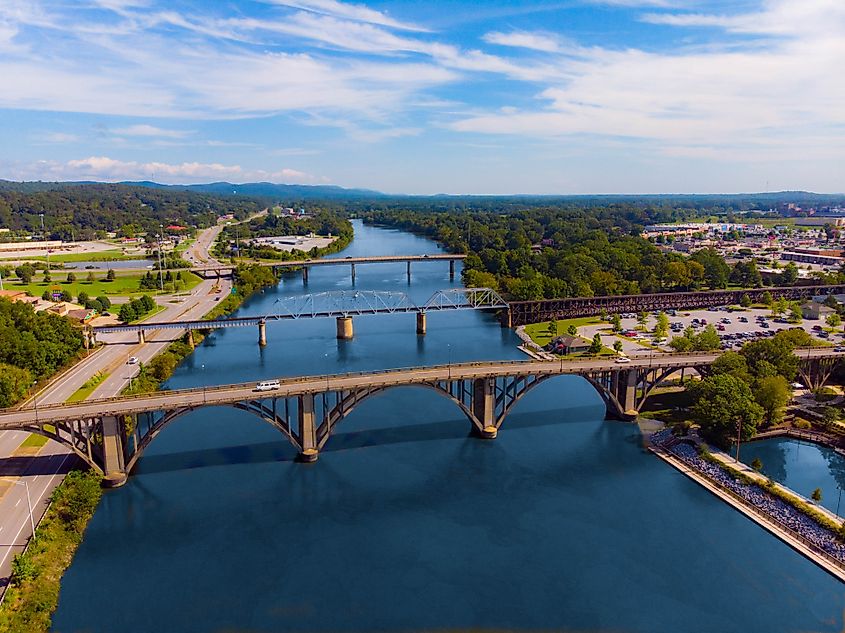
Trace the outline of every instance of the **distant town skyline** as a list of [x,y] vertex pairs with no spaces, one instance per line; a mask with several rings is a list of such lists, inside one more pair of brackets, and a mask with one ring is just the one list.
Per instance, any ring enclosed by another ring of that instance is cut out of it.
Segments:
[[845,4],[839,0],[545,0],[427,1],[255,0],[218,3],[183,0],[4,0],[0,5],[0,144],[0,178],[19,180],[150,180],[171,184],[266,181],[293,184],[328,184],[407,194],[486,194],[717,193],[794,190],[842,193],[845,158]]

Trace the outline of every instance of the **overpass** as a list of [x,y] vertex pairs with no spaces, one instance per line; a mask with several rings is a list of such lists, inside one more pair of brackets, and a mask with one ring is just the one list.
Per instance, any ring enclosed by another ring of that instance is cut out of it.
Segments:
[[801,300],[820,295],[845,294],[845,285],[818,284],[806,286],[768,287],[738,290],[725,290],[601,296],[595,297],[577,297],[531,301],[514,301],[509,303],[508,310],[502,313],[502,326],[512,327],[550,320],[599,315],[603,312],[608,314],[673,309],[694,309],[738,304],[746,294],[755,303],[760,303],[765,294],[769,293],[773,299]]
[[[287,261],[253,262],[258,265],[270,267],[279,271],[286,269],[302,268],[303,282],[307,283],[309,278],[309,268],[316,266],[329,266],[346,265],[350,266],[352,283],[356,281],[356,266],[360,264],[391,263],[406,262],[407,277],[410,282],[411,276],[411,263],[416,262],[436,262],[445,261],[449,262],[450,279],[454,279],[455,273],[455,262],[464,260],[467,255],[459,254],[425,254],[423,255],[393,255],[295,260]],[[232,275],[235,265],[220,265],[214,266],[203,266],[190,268],[191,271],[205,278],[212,278]]]
[[453,288],[436,291],[423,305],[417,305],[406,293],[399,291],[334,291],[289,297],[275,301],[275,312],[262,315],[211,320],[191,320],[88,327],[87,332],[89,339],[99,334],[136,332],[142,344],[145,340],[145,332],[165,329],[192,330],[207,330],[251,326],[257,326],[259,330],[259,345],[266,345],[266,323],[270,321],[333,317],[337,318],[337,336],[341,339],[351,339],[353,335],[352,316],[405,313],[416,313],[416,330],[419,335],[427,332],[427,312],[465,310],[503,309],[509,306],[497,292],[487,288]]
[[[608,357],[553,361],[490,361],[279,379],[279,387],[270,391],[256,391],[255,382],[159,392],[149,394],[0,411],[0,430],[21,430],[43,435],[67,446],[95,470],[104,474],[109,485],[121,486],[153,439],[169,424],[197,409],[213,406],[228,406],[249,412],[273,426],[295,446],[301,461],[313,462],[337,428],[356,407],[373,396],[395,387],[412,386],[426,388],[454,403],[469,421],[471,431],[480,437],[493,439],[513,407],[533,388],[559,375],[578,375],[587,380],[603,399],[609,417],[633,420],[654,388],[674,372],[686,368],[706,369],[722,352],[697,353],[656,355],[621,364]],[[802,373],[809,384],[823,384],[835,364],[845,356],[828,348],[801,349]]]

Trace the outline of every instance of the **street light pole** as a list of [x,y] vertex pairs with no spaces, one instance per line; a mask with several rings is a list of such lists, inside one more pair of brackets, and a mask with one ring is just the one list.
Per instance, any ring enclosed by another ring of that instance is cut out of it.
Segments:
[[[38,419],[37,398],[37,392],[36,390],[33,394],[33,401],[35,412],[36,423],[38,423]],[[36,387],[38,382],[36,379],[33,383],[33,387]]]
[[735,458],[737,465],[739,462],[740,447],[741,433],[741,420],[737,420],[737,427],[736,450],[736,454]]
[[163,282],[162,256],[162,242],[163,224],[160,224],[160,232],[158,238],[159,245],[158,252],[159,275],[160,277],[160,287],[162,292],[164,291]]
[[12,481],[13,484],[18,485],[23,485],[26,491],[26,495],[29,513],[29,517],[33,538],[35,533],[35,528],[31,500],[27,481],[23,479],[24,480]]
[[50,250],[46,243],[47,242],[46,237],[44,223],[44,214],[43,212],[39,214],[41,223],[42,235],[42,240],[45,240],[46,260],[47,270],[50,271],[49,254]]

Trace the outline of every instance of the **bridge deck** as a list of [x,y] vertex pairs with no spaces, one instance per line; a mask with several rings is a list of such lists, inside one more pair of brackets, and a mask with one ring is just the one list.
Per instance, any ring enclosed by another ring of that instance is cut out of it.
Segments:
[[[272,262],[256,262],[260,265],[270,267],[287,268],[309,266],[323,266],[356,264],[410,262],[447,261],[458,261],[466,259],[466,255],[460,254],[432,254],[430,255],[393,255],[362,257],[328,258],[296,260]],[[189,270],[195,272],[215,272],[221,270],[231,270],[234,265],[229,265],[194,267]]]
[[[510,376],[517,374],[547,375],[586,374],[593,372],[650,367],[658,368],[693,367],[711,364],[722,352],[658,355],[636,359],[623,365],[617,364],[612,357],[554,361],[506,361],[478,362],[330,375],[279,378],[280,388],[274,391],[254,392],[255,382],[200,388],[160,392],[151,394],[85,401],[80,403],[51,405],[25,409],[0,411],[0,429],[20,428],[24,424],[62,421],[110,415],[123,415],[168,409],[191,408],[196,406],[225,405],[240,401],[357,389],[363,387],[378,388],[479,378]],[[801,351],[801,358],[813,359],[845,356],[827,347]]]

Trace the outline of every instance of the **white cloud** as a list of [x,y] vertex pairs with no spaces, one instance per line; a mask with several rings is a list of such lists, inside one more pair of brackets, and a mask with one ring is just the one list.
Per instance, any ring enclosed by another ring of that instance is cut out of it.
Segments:
[[138,124],[113,130],[115,134],[119,134],[124,136],[143,137],[158,137],[179,139],[188,136],[192,132],[181,130],[166,129],[146,124]]
[[74,134],[62,132],[55,132],[51,133],[39,134],[36,139],[42,142],[60,144],[77,142],[81,140],[79,136]]
[[100,156],[93,156],[87,158],[70,160],[65,162],[43,161],[9,167],[10,177],[21,180],[33,179],[52,180],[83,180],[114,181],[154,179],[158,182],[170,184],[187,184],[223,180],[235,182],[264,181],[280,183],[305,183],[322,182],[326,180],[297,170],[286,168],[271,170],[249,169],[237,165],[191,162],[176,164],[160,162],[146,162],[126,161]]
[[349,19],[398,29],[416,31],[424,31],[424,28],[392,19],[387,14],[370,8],[365,5],[359,4],[342,3],[336,0],[263,0],[271,3],[305,10],[325,15]]
[[503,46],[524,48],[547,52],[556,52],[560,50],[559,42],[557,37],[546,34],[521,31],[514,31],[509,33],[495,32],[490,32],[484,35],[482,39],[486,42]]

